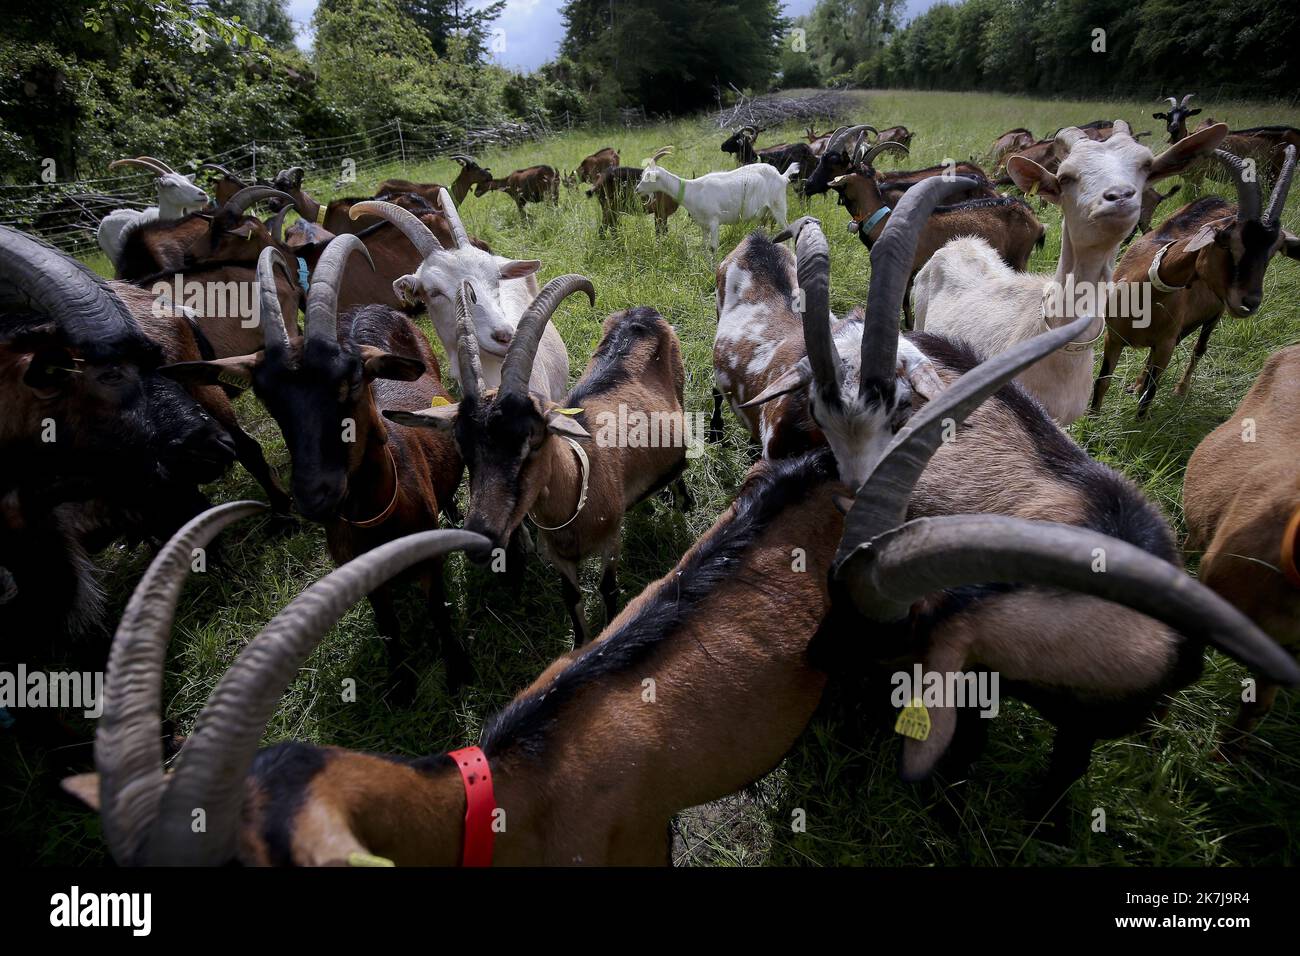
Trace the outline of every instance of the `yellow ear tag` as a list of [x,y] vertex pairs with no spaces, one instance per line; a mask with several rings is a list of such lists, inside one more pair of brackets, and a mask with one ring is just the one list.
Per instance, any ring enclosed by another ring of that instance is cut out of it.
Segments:
[[928,738],[931,728],[931,720],[921,698],[916,697],[900,711],[894,727],[895,732],[903,736],[920,741],[924,741]]
[[217,378],[220,383],[243,390],[248,387],[247,381],[234,373],[226,371],[218,372]]
[[440,396],[434,396],[430,403],[430,407],[438,407],[448,405],[452,404],[446,397]]
[[575,416],[583,412],[584,408],[554,408],[552,411],[558,414],[562,414],[568,416]]
[[348,862],[349,866],[358,867],[393,867],[396,865],[389,859],[369,854],[358,852],[354,852],[348,855]]
[[1035,179],[1027,194],[1028,197],[1032,197],[1036,195],[1039,189],[1040,185],[1040,181]]
[[323,226],[327,214],[328,206],[322,204],[318,206],[318,212],[315,220],[316,224]]

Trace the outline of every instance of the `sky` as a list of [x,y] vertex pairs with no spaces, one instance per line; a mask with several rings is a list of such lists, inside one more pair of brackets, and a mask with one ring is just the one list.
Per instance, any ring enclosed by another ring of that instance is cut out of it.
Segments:
[[[560,12],[565,0],[508,0],[505,11],[495,26],[501,30],[504,49],[494,55],[498,62],[510,69],[531,71],[555,57],[564,32]],[[298,45],[305,50],[311,47],[310,21],[318,0],[289,0],[288,7],[290,16],[298,29]],[[816,0],[785,0],[784,15],[792,17],[806,14],[815,6]],[[905,20],[930,7],[937,0],[907,0]],[[487,5],[483,0],[466,0],[470,9]]]

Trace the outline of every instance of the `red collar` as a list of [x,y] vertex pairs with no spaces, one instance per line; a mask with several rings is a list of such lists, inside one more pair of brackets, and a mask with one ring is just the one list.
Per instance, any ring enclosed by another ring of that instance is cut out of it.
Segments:
[[490,767],[486,756],[478,746],[470,746],[449,753],[461,775],[467,802],[461,865],[469,867],[483,867],[492,865],[494,844],[493,815],[496,808]]

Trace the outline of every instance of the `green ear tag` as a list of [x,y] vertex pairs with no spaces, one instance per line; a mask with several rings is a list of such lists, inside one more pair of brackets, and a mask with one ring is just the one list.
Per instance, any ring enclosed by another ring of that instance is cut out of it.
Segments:
[[354,852],[348,855],[348,862],[349,866],[358,867],[393,867],[396,865],[392,861],[386,858],[359,852]]
[[900,712],[895,724],[895,732],[903,736],[920,741],[924,741],[928,738],[931,728],[930,718],[921,698],[915,697]]
[[439,407],[451,404],[451,402],[446,397],[440,396],[434,396],[430,403],[430,407]]

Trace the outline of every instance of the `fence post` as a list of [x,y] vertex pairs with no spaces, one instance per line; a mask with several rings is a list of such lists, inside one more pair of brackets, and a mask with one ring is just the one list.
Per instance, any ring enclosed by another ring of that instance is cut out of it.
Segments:
[[255,139],[251,142],[250,146],[252,158],[252,177],[255,182],[258,178],[257,173],[257,144]]
[[401,122],[399,117],[395,122],[399,141],[399,149],[403,171],[407,172],[407,160]]

